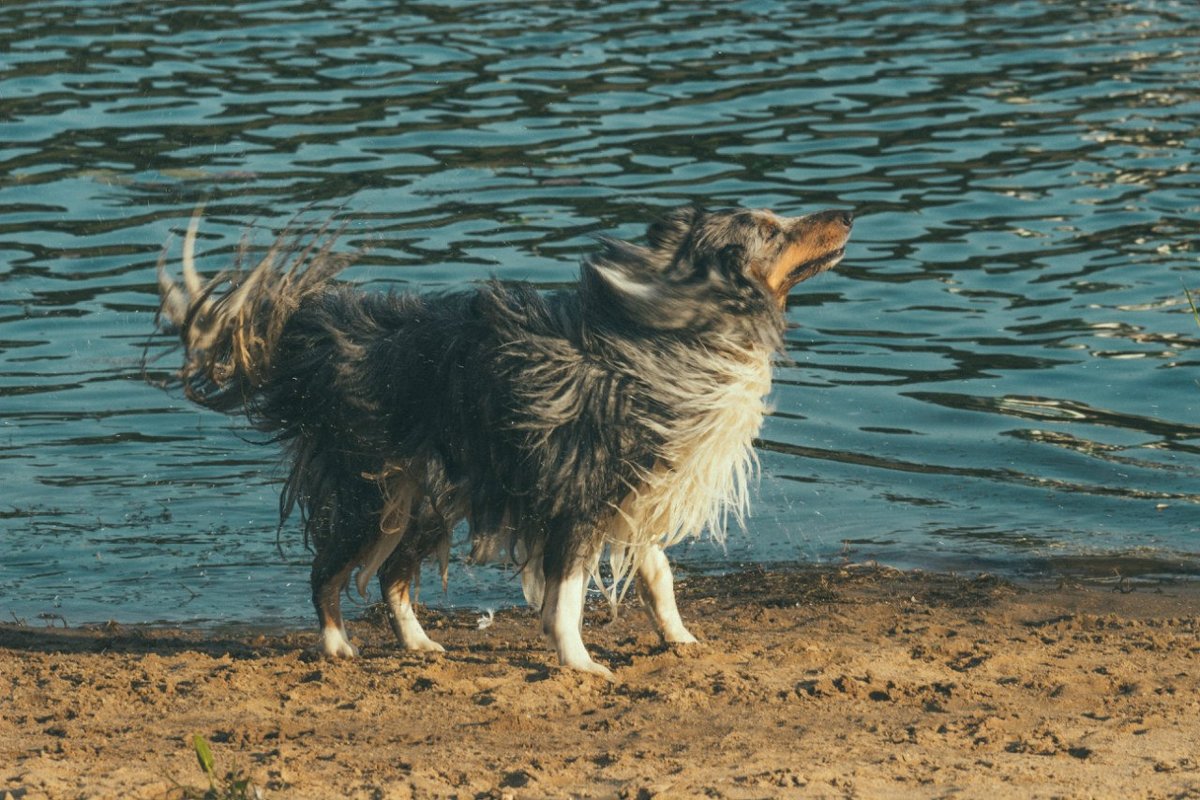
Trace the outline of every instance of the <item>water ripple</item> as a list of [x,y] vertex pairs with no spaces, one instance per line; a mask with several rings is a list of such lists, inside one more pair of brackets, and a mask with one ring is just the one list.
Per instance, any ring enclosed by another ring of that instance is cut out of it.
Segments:
[[[838,558],[844,547],[901,564],[1034,565],[1129,553],[1194,573],[1200,480],[1200,331],[1181,290],[1196,280],[1200,99],[1200,21],[1191,2],[804,3],[578,2],[542,5],[470,0],[445,4],[279,0],[242,4],[43,1],[0,4],[0,464],[9,498],[0,508],[0,611],[29,615],[69,607],[69,619],[304,618],[304,592],[275,592],[275,585],[305,581],[299,538],[283,534],[284,560],[274,552],[276,456],[230,424],[154,387],[169,362],[139,368],[155,305],[154,265],[164,241],[205,200],[205,266],[223,266],[247,229],[260,242],[300,211],[349,219],[345,245],[371,248],[349,277],[376,288],[459,286],[492,274],[554,288],[570,280],[597,233],[637,236],[652,213],[677,203],[768,205],[788,214],[828,206],[856,210],[856,233],[843,267],[798,291],[761,451],[765,474],[750,535],[730,544],[729,557],[759,561]],[[511,602],[512,582],[496,572],[473,571],[445,602]],[[680,553],[694,567],[725,556],[701,543]]]

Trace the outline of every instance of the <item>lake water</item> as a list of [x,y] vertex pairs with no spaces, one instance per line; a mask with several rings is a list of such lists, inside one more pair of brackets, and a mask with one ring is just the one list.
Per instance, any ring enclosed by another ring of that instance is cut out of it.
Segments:
[[[490,275],[554,285],[570,281],[597,233],[636,238],[655,211],[679,204],[766,206],[787,214],[829,207],[854,209],[859,218],[844,265],[794,293],[789,336],[760,450],[764,472],[747,534],[734,533],[725,551],[704,541],[675,549],[685,570],[733,564],[877,559],[898,566],[1029,574],[1196,574],[1200,558],[1200,333],[1183,288],[1200,289],[1200,11],[1193,1],[848,3],[680,2],[221,3],[12,0],[0,6],[0,615],[42,625],[104,620],[287,623],[308,620],[307,555],[294,525],[276,537],[277,459],[240,426],[145,381],[140,364],[156,305],[153,269],[163,244],[204,200],[204,266],[220,268],[245,231],[261,243],[299,211],[351,221],[344,244],[371,248],[349,277],[374,289],[457,287]],[[454,566],[448,596],[427,587],[430,604],[488,606],[519,601],[519,586],[502,568]]]

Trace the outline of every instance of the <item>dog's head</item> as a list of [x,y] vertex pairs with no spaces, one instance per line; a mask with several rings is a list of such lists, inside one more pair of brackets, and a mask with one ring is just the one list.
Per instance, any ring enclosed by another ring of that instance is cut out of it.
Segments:
[[854,218],[846,211],[824,211],[791,219],[763,209],[733,209],[710,212],[691,206],[674,210],[649,226],[645,247],[606,239],[604,251],[585,266],[585,278],[592,288],[642,324],[661,329],[678,329],[718,323],[731,317],[779,315],[793,286],[835,266],[842,258]]

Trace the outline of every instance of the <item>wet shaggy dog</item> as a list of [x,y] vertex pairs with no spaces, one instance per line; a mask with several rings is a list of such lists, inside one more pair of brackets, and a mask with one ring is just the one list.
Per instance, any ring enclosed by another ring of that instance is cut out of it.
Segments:
[[499,283],[443,294],[365,293],[334,279],[351,258],[335,254],[328,230],[283,234],[255,267],[233,269],[203,283],[193,263],[199,215],[193,218],[184,242],[182,286],[171,280],[160,261],[161,326],[178,332],[185,351],[180,375],[188,398],[217,411],[241,413],[286,448],[291,465],[279,502],[282,521],[298,506],[313,557],[311,584],[324,653],[331,658],[356,655],[343,624],[339,601],[355,570],[360,593],[377,573],[395,636],[407,649],[441,651],[415,617],[410,593],[424,559],[437,553],[445,580],[452,530],[465,519],[470,527],[471,559],[509,558],[519,567],[526,600],[540,612],[544,632],[566,667],[611,676],[609,670],[591,659],[582,641],[581,620],[586,590],[606,553],[613,573],[605,587],[614,603],[633,581],[665,642],[695,642],[678,615],[665,547],[706,530],[721,539],[729,516],[742,523],[756,461],[752,445],[764,415],[772,355],[781,348],[787,293],[798,283],[832,267],[841,259],[853,218],[840,210],[788,219],[765,210],[708,211],[684,206],[649,227],[644,246],[606,238],[583,264],[577,288],[546,295],[528,285]]

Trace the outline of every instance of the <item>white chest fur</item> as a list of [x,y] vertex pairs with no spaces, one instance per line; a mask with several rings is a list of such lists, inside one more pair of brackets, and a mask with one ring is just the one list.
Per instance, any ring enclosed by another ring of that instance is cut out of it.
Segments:
[[729,517],[742,526],[748,511],[750,486],[757,474],[758,462],[753,446],[766,411],[765,397],[770,389],[770,352],[764,348],[721,352],[705,351],[689,354],[690,363],[683,363],[671,388],[675,421],[660,432],[665,440],[662,457],[621,504],[605,537],[616,584],[626,577],[640,560],[645,548],[653,544],[667,546],[708,531],[716,540],[725,541]]

